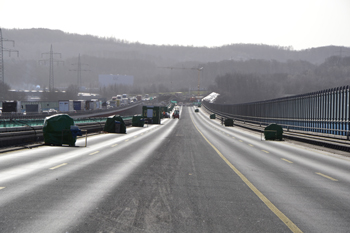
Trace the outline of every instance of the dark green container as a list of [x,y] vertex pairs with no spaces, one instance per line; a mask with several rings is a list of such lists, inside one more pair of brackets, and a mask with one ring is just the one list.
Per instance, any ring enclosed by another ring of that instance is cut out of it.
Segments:
[[140,115],[134,115],[132,119],[132,126],[135,127],[144,127],[144,118]]
[[195,112],[199,112],[199,111],[198,107],[196,110],[195,108]]
[[216,115],[215,114],[211,114],[210,117],[210,119],[216,119]]
[[282,140],[283,130],[283,128],[279,125],[275,124],[271,124],[265,128],[264,131],[265,140]]
[[152,124],[160,124],[161,122],[161,111],[159,106],[143,106],[142,111],[142,115],[146,121],[146,118],[148,122]]
[[234,124],[234,123],[233,119],[229,118],[227,118],[227,120],[226,118],[224,122],[225,126],[233,126]]
[[117,115],[113,115],[115,116],[109,116],[106,120],[106,122],[103,131],[110,133],[126,133],[126,126],[121,116]]
[[74,120],[69,115],[65,114],[57,114],[45,118],[43,127],[43,131],[44,143],[48,145],[58,145],[67,144],[70,146],[75,146],[76,138],[72,134],[71,130],[71,126],[74,126]]

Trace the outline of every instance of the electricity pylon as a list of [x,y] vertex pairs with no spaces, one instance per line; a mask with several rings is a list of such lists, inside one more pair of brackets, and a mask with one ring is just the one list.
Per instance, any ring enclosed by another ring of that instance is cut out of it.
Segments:
[[4,39],[2,36],[2,32],[0,27],[0,83],[4,83],[5,81],[4,70],[4,66],[3,53],[5,52],[9,52],[9,55],[10,57],[12,52],[17,53],[17,57],[19,56],[19,52],[18,50],[6,49],[3,46],[3,42],[12,42],[13,47],[15,46],[15,42],[12,40]]
[[54,91],[54,79],[53,64],[55,61],[58,65],[60,62],[63,63],[65,62],[58,60],[54,60],[54,55],[60,55],[60,59],[61,57],[61,53],[54,53],[51,44],[50,52],[46,53],[42,53],[41,55],[43,58],[43,55],[48,54],[49,54],[49,59],[41,60],[38,61],[46,63],[46,61],[49,61],[49,67],[50,65],[49,72],[49,92]]
[[71,65],[76,65],[77,67],[77,69],[71,70],[69,71],[77,71],[77,84],[79,88],[82,86],[82,82],[81,73],[83,71],[91,71],[89,70],[82,69],[82,65],[84,65],[88,66],[88,64],[81,63],[80,55],[79,53],[78,59],[78,63],[73,64]]

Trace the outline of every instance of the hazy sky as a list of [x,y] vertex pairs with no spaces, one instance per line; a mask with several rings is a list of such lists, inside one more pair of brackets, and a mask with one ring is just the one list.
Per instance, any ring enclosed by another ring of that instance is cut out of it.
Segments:
[[88,34],[103,37],[110,37],[148,44],[153,44],[206,46],[210,47],[238,43],[247,43],[290,46],[297,50],[330,45],[350,47],[350,0],[210,0],[178,0],[174,1],[160,0],[98,0],[0,0],[0,27],[9,29],[16,28],[41,28],[58,29],[68,33]]

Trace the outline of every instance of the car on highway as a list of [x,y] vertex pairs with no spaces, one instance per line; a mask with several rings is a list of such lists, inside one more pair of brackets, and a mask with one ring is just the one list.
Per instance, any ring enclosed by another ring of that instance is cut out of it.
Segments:
[[163,112],[163,118],[170,118],[170,114],[167,112]]
[[173,119],[177,118],[178,120],[179,118],[179,110],[175,110],[172,115]]

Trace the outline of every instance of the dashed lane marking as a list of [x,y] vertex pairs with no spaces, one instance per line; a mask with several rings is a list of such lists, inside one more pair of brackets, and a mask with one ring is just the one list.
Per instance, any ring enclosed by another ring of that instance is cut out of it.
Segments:
[[249,146],[254,147],[254,145],[250,144],[249,145]]
[[264,151],[262,152],[269,153],[269,152],[265,150],[261,150]]
[[115,144],[110,147],[114,147],[118,145],[119,144]]
[[324,177],[333,181],[339,181],[336,179],[321,173],[317,172],[315,173],[323,177]]
[[284,158],[282,158],[280,159],[289,163],[293,163],[293,162]]
[[61,164],[57,166],[50,168],[48,169],[53,170],[63,166],[67,165],[69,163],[65,163]]
[[95,152],[89,154],[89,155],[93,155],[99,153],[99,151],[95,151]]
[[0,190],[5,189],[5,187],[0,187]]

